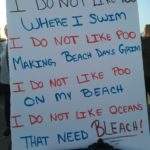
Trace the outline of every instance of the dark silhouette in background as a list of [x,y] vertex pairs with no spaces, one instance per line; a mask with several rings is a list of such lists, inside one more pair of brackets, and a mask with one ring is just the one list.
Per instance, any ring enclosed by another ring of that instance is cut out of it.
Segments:
[[[4,97],[4,109],[5,117],[6,125],[6,129],[3,134],[3,136],[9,136],[10,134],[10,90],[9,77],[9,73],[8,56],[8,51],[7,40],[5,40],[3,44],[4,46],[2,48],[0,55],[0,95],[1,93]],[[7,35],[8,37],[7,28],[7,24],[4,29],[6,37]]]
[[89,148],[81,149],[73,149],[76,150],[119,150],[121,149],[117,149],[110,145],[106,143],[101,139],[100,138],[97,142],[92,144],[87,147]]
[[150,96],[150,37],[142,37],[142,48],[143,60],[144,70],[145,84],[146,91],[146,95],[147,97],[149,93]]

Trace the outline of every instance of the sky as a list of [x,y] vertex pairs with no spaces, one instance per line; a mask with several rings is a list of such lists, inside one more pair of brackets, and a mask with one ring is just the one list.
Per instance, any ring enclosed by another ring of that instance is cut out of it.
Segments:
[[[141,34],[144,30],[144,28],[146,24],[150,24],[150,15],[147,14],[149,14],[150,4],[150,0],[137,0],[138,4],[139,15],[140,29]],[[6,23],[6,19],[7,21],[6,16],[6,0],[0,0],[0,27],[2,35],[3,33],[3,29]]]
[[150,5],[150,0],[137,0],[138,4],[139,15],[140,27],[140,32],[143,32],[144,30],[144,28],[146,24],[150,24],[150,17],[149,13]]

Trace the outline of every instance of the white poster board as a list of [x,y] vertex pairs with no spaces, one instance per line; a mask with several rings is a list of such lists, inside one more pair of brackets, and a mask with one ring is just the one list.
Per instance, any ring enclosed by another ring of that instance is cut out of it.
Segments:
[[125,150],[149,150],[149,132],[146,101],[144,85],[143,70],[137,6],[136,0],[32,0],[7,0],[7,10],[9,38],[9,56],[10,74],[11,96],[11,120],[12,142],[12,150],[33,150],[64,150],[76,148],[84,148],[101,138],[115,147]]

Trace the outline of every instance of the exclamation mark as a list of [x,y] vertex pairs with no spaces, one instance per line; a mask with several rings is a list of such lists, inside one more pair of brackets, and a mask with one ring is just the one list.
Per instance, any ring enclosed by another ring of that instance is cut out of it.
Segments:
[[141,133],[143,133],[143,120],[140,120],[140,125]]

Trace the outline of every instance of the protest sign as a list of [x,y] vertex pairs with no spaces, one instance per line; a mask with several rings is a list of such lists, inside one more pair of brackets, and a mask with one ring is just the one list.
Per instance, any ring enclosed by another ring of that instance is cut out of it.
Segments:
[[[149,133],[147,109],[144,85],[141,45],[139,29],[138,14],[137,4],[136,0],[35,0],[31,1],[27,0],[7,0],[7,14],[9,37],[9,56],[10,74],[11,96],[11,114],[12,148],[14,150],[18,149],[25,150],[29,149],[40,150],[64,150],[76,148],[84,148],[101,138],[115,147],[125,150],[133,149],[148,150],[149,145],[147,141],[149,137]],[[142,146],[141,141],[147,142]]]

